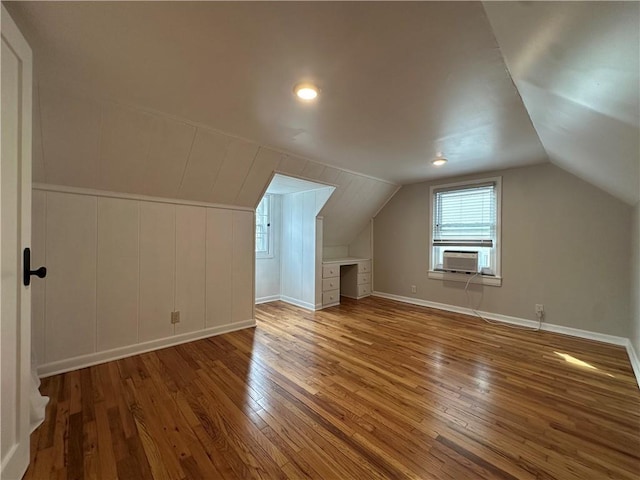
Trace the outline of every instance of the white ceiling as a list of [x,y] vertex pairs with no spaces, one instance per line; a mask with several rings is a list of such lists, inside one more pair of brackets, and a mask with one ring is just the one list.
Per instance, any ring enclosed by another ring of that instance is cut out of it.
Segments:
[[[397,183],[409,183],[432,178],[548,161],[547,157],[503,61],[481,2],[255,2],[25,2],[10,6],[34,47],[39,79],[44,85],[67,88],[168,114],[299,155]],[[302,80],[315,82],[323,90],[317,102],[303,105],[292,96],[293,85]],[[450,160],[446,168],[436,169],[429,162],[439,150]]]
[[[199,130],[212,129],[255,144],[403,185],[424,180],[551,161],[632,204],[639,200],[638,28],[638,2],[467,2],[20,2],[7,5],[34,49],[38,82],[53,91],[64,91],[98,102],[111,101],[187,124],[184,129],[173,126],[173,137],[162,139],[175,147],[188,142],[190,126]],[[291,88],[299,81],[317,82],[322,91],[317,103],[305,104],[296,101]],[[101,182],[137,187],[123,168],[127,163],[107,166]],[[99,158],[127,158],[134,162],[141,156],[131,149],[124,152],[117,142]],[[428,162],[439,151],[450,160],[446,166],[437,169]],[[158,156],[166,155],[165,175],[170,175],[172,153],[157,144]],[[85,125],[78,116],[78,128],[105,129],[110,125]],[[69,163],[66,172],[83,172]],[[145,171],[142,165],[134,166],[134,173]],[[53,109],[49,118],[62,117]],[[206,156],[200,166],[207,169]]]

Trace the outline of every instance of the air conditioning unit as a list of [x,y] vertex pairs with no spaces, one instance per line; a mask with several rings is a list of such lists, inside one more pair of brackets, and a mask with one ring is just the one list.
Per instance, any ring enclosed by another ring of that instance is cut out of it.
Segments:
[[443,270],[451,272],[462,273],[478,273],[478,252],[468,252],[445,250],[443,257]]

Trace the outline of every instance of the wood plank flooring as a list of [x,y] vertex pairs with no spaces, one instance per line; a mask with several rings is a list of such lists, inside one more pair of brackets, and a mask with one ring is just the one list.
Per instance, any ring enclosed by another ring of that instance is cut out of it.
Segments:
[[51,397],[44,424],[32,434],[32,458],[26,479],[147,479],[277,479],[281,478],[364,479],[638,479],[640,474],[640,395],[624,348],[543,332],[526,332],[487,324],[475,318],[370,297],[357,302],[344,299],[340,306],[313,313],[279,302],[257,306],[257,327],[43,379],[42,392]]

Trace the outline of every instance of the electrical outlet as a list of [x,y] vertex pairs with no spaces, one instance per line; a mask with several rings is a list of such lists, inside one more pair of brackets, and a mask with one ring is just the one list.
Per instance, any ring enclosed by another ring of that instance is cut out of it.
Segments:
[[417,289],[416,285],[411,285],[411,293],[417,293]]
[[535,312],[537,316],[543,316],[544,314],[544,305],[542,304],[536,304],[535,307]]
[[173,311],[175,312],[171,312],[171,322],[172,324],[176,324],[180,322],[180,312],[178,311]]

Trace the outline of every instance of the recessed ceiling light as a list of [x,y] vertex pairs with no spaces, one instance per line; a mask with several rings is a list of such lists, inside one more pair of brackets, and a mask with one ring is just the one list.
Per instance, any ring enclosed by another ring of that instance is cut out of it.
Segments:
[[319,90],[315,85],[308,83],[301,83],[294,86],[294,92],[299,99],[307,101],[314,100],[318,96]]
[[447,159],[443,157],[439,156],[432,160],[432,164],[435,166],[441,166],[447,163]]

